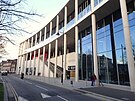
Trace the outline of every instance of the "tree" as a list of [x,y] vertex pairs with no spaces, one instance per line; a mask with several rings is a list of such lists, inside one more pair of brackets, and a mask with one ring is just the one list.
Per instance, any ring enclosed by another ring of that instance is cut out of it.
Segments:
[[29,20],[33,21],[34,20],[30,18],[33,18],[30,16],[42,16],[40,15],[35,12],[31,10],[27,11],[23,10],[25,9],[23,5],[27,5],[26,4],[25,0],[0,0],[0,54],[7,54],[7,53],[4,48],[5,48],[5,46],[7,42],[11,42],[14,46],[14,42],[6,36],[5,37],[5,33],[8,34],[27,33],[31,33],[29,32],[28,32],[23,28],[19,25],[19,23],[24,21]]

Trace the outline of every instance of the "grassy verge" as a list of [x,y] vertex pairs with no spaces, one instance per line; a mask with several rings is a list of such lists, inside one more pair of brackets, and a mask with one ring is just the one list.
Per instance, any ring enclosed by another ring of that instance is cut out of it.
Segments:
[[3,97],[4,99],[4,88],[2,83],[0,83],[0,101],[4,101]]

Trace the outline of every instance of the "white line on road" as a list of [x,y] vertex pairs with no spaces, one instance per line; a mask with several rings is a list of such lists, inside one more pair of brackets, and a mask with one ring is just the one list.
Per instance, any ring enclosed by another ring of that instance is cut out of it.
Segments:
[[65,101],[69,101],[68,100],[58,95],[56,96],[58,97]]
[[28,81],[24,81],[27,82],[25,83],[32,84],[32,83]]
[[41,93],[42,98],[45,99],[43,98],[47,98],[52,97],[43,93]]
[[17,100],[18,96],[18,95],[13,86],[9,83],[8,84],[13,95],[15,99],[15,101],[19,101]]
[[19,101],[28,101],[28,100],[20,96],[18,98]]
[[37,85],[34,85],[37,87],[46,91],[49,91],[47,89]]
[[123,100],[129,100],[129,98],[120,98]]

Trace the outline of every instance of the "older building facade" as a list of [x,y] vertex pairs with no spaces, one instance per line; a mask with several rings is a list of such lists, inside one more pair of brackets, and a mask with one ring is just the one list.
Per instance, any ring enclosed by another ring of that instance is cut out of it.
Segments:
[[23,72],[28,75],[38,75],[48,77],[59,78],[63,73],[63,79],[67,79],[67,77],[76,79],[74,81],[83,80],[89,80],[92,74],[96,75],[98,80],[99,75],[102,75],[102,81],[105,83],[110,84],[130,86],[131,90],[135,91],[135,30],[135,0],[69,0],[57,15],[47,24],[38,32],[20,44],[20,51],[19,49],[17,74]]
[[2,61],[1,64],[1,71],[5,71],[13,73],[15,73],[16,69],[17,61],[17,59],[12,60],[8,59],[7,61]]

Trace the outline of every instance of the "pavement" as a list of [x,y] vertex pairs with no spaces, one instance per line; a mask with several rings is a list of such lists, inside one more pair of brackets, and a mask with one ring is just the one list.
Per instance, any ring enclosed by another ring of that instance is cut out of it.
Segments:
[[[36,80],[39,81],[53,85],[61,87],[72,90],[79,92],[84,94],[101,100],[102,101],[135,101],[135,92],[133,92],[131,91],[129,86],[111,85],[113,84],[104,84],[104,86],[91,86],[91,82],[89,81],[82,81],[84,80],[76,82],[75,81],[71,79],[72,80],[64,80],[63,85],[60,81],[60,78],[49,78],[38,76],[25,76],[25,78],[30,79]],[[71,81],[73,81],[73,84],[71,84]]]
[[[60,81],[60,78],[50,78],[39,76],[25,76],[26,81],[28,79],[30,79],[35,80],[46,83],[56,86],[66,88],[64,89],[74,90],[76,92],[87,95],[88,96],[90,96],[98,99],[102,101],[135,101],[135,92],[132,92],[130,89],[130,87],[117,85],[105,84],[103,85],[105,86],[91,86],[91,82],[89,81],[82,81],[84,80],[76,82],[75,83],[74,79],[68,80],[64,80],[63,85]],[[15,77],[19,77],[21,76],[17,76]],[[71,82],[72,80],[73,84]]]
[[96,93],[98,97],[99,96],[102,98],[111,99],[109,100],[116,101],[135,101],[135,93],[130,91],[121,90],[112,88],[104,87],[93,87],[89,88],[80,88],[85,91],[90,92],[89,94],[92,94],[96,96]]

